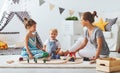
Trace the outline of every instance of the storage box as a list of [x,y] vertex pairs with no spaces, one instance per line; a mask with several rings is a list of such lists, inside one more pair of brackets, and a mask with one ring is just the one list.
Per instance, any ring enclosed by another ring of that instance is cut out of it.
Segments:
[[97,59],[96,64],[96,70],[98,70],[108,72],[120,71],[120,58],[100,58],[102,59]]

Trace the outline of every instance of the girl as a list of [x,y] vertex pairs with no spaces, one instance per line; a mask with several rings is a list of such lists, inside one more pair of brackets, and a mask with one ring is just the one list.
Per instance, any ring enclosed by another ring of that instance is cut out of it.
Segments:
[[22,50],[21,55],[24,57],[29,57],[30,59],[37,58],[47,57],[48,55],[48,53],[43,51],[39,48],[39,45],[36,45],[36,37],[35,39],[36,35],[34,34],[33,34],[36,30],[36,22],[34,20],[30,19],[27,21],[25,21],[25,28],[27,29],[27,33],[25,37],[25,46]]
[[97,13],[95,10],[93,13],[87,12],[83,13],[81,17],[81,22],[82,26],[87,28],[87,29],[84,33],[85,36],[84,39],[80,45],[79,48],[73,48],[75,49],[74,52],[77,52],[85,47],[88,42],[89,42],[96,48],[96,52],[94,58],[93,56],[92,60],[95,60],[100,57],[108,57],[109,55],[109,49],[104,37],[102,30],[101,30],[93,25],[94,21],[94,17],[96,16],[97,18]]

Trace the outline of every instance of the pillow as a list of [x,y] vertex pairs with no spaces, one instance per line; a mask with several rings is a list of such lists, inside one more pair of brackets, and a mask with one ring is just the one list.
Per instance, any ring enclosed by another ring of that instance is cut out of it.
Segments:
[[105,31],[105,27],[108,23],[109,22],[104,22],[102,18],[100,18],[99,22],[95,23],[94,25],[98,27],[103,31]]
[[116,23],[117,19],[118,18],[110,19],[106,18],[106,22],[108,22],[108,25],[105,26],[105,30],[107,31],[111,31],[111,29],[112,25]]

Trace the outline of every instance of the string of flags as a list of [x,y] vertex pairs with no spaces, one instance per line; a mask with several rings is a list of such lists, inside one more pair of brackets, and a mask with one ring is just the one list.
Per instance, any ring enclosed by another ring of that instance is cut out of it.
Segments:
[[43,0],[39,0],[39,2],[40,6],[44,4],[46,2]]
[[59,6],[59,11],[61,15],[65,9],[60,7]]
[[[54,4],[50,3],[49,4],[49,8],[51,11],[54,10],[55,6]],[[60,15],[61,14],[67,9],[60,7],[58,7]],[[68,12],[69,10],[69,14],[70,16],[74,15],[75,11],[76,10],[69,9]],[[39,0],[40,6],[41,6],[47,1],[44,0]],[[81,15],[80,11],[79,14],[80,15]]]
[[54,9],[55,5],[54,5],[50,3],[49,5],[49,9],[52,10]]
[[[49,3],[49,8],[51,11],[54,10],[55,7],[55,5],[51,3]],[[58,7],[59,11],[60,14],[62,14],[66,9],[61,7]],[[42,5],[47,2],[45,0],[39,0],[39,4],[41,7]],[[69,11],[69,14],[71,16],[74,15],[75,12],[75,10],[72,10],[72,9],[68,10]],[[12,0],[12,3],[14,3],[14,4],[19,4],[20,0]],[[81,13],[79,12],[79,13]],[[79,15],[80,15],[80,14]]]
[[11,1],[15,4],[19,4],[20,0],[13,0]]

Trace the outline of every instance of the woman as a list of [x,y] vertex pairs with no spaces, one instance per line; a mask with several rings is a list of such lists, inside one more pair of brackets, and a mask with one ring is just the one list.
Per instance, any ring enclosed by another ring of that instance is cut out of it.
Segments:
[[[90,44],[94,46],[96,49],[95,56],[91,59],[95,60],[100,57],[108,57],[109,55],[109,49],[104,37],[102,30],[101,30],[93,25],[95,16],[97,17],[97,13],[95,10],[93,13],[89,12],[86,12],[82,14],[81,18],[81,22],[82,26],[87,28],[87,29],[84,33],[84,37],[85,35],[84,39],[78,48],[74,48],[75,50],[71,52],[75,52],[75,53],[82,49],[86,46],[89,41],[90,43]],[[87,52],[86,53],[87,55]]]

